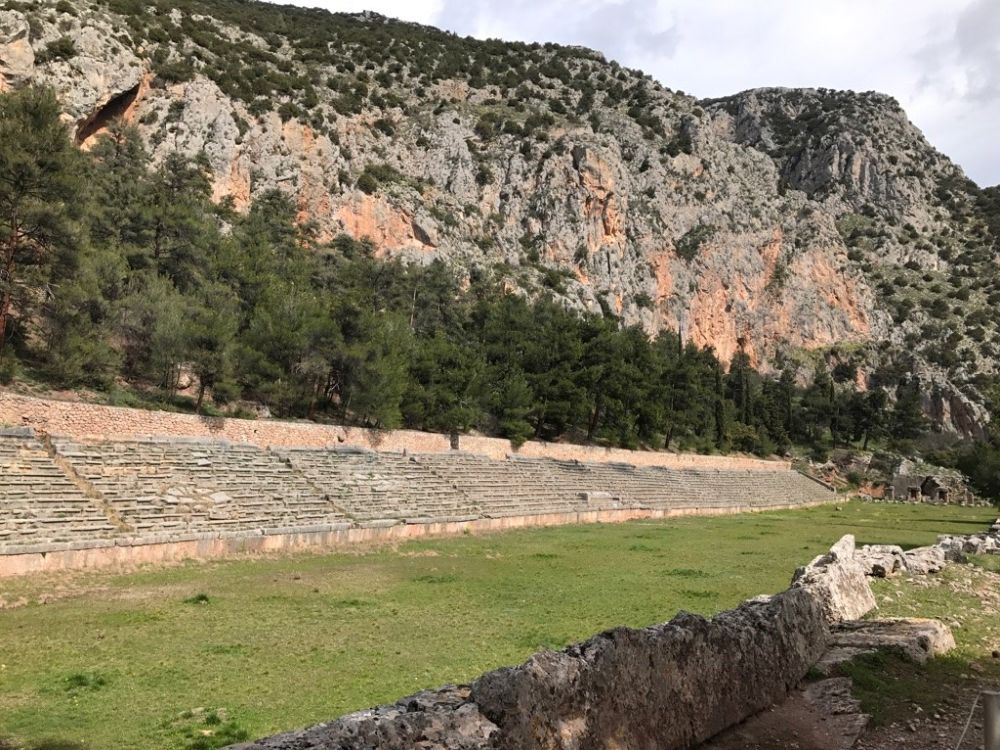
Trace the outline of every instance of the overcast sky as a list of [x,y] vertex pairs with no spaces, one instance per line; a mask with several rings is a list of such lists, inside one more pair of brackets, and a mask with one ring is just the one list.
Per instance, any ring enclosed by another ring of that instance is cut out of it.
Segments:
[[594,48],[625,65],[647,71],[666,86],[702,97],[715,97],[758,86],[806,86],[880,91],[894,95],[935,147],[954,158],[974,180],[984,186],[1000,183],[1000,0],[828,0],[820,3],[801,0],[466,0],[297,0],[294,4],[319,6],[336,11],[374,10],[385,15],[425,23],[475,37],[576,44]]

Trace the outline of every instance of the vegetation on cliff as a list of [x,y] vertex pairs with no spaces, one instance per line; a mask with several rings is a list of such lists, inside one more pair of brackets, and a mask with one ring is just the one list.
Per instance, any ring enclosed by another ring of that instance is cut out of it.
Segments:
[[[476,429],[521,441],[530,437],[584,439],[622,446],[679,446],[703,450],[784,451],[793,442],[824,448],[886,437],[912,441],[927,429],[920,410],[920,383],[904,371],[885,370],[867,391],[858,391],[852,367],[817,368],[808,388],[799,387],[791,363],[776,377],[761,376],[743,351],[722,364],[710,348],[701,348],[667,330],[652,339],[639,326],[623,326],[614,314],[578,315],[544,294],[532,300],[503,286],[502,275],[473,276],[467,289],[453,269],[438,261],[422,266],[378,257],[372,244],[345,236],[321,243],[286,194],[275,190],[258,197],[244,216],[213,202],[204,164],[173,152],[154,168],[140,138],[129,128],[114,127],[86,153],[51,146],[54,132],[67,142],[50,92],[30,88],[0,97],[7,137],[0,161],[0,204],[15,207],[30,197],[35,213],[60,231],[35,232],[17,250],[6,288],[17,293],[2,340],[9,341],[0,366],[11,381],[15,357],[55,385],[110,388],[123,382],[152,389],[166,399],[193,385],[197,411],[209,396],[217,409],[242,400],[263,404],[279,415],[334,419],[371,426],[453,431]],[[88,186],[71,200],[59,193],[39,194],[35,184]],[[22,213],[14,209],[0,219],[6,237]],[[890,408],[886,388],[898,394]]]

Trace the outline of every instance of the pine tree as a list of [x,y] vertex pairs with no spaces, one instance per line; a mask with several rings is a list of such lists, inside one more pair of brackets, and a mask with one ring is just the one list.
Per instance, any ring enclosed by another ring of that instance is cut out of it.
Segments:
[[64,386],[87,385],[107,388],[121,368],[121,354],[113,345],[115,322],[114,294],[108,290],[117,290],[125,273],[121,259],[112,248],[98,247],[85,243],[73,253],[63,253],[52,265],[40,318],[45,343],[44,360],[46,373],[57,383]]
[[199,290],[197,296],[186,296],[184,332],[185,359],[198,379],[198,389],[195,410],[199,414],[207,391],[221,385],[228,385],[232,380],[235,361],[235,340],[238,324],[235,301],[229,289],[221,284],[210,284]]
[[736,411],[736,417],[742,424],[750,424],[753,407],[753,392],[755,388],[756,373],[751,365],[749,356],[742,350],[735,353],[731,359],[729,372],[726,378],[726,390],[727,396],[734,404]]
[[799,435],[814,446],[818,446],[822,444],[825,431],[829,429],[833,415],[833,381],[824,363],[820,362],[817,366],[813,381],[803,394],[800,411],[800,422]]
[[533,433],[533,427],[527,419],[533,400],[533,394],[522,372],[512,371],[503,376],[500,380],[495,382],[492,400],[492,409],[497,419],[497,432],[503,437],[507,438],[517,447],[524,443]]
[[191,292],[205,281],[205,273],[212,258],[218,250],[219,236],[217,224],[212,220],[211,188],[204,165],[175,152],[168,155],[152,177],[150,190],[151,242],[152,263],[159,274],[170,279],[181,293]]
[[99,138],[90,152],[90,168],[88,174],[92,194],[91,208],[88,214],[88,230],[92,245],[120,254],[133,272],[151,268],[152,231],[150,157],[137,130],[113,122],[106,135]]
[[344,407],[346,411],[367,426],[385,429],[398,428],[402,422],[401,404],[407,381],[407,365],[410,340],[408,327],[400,316],[384,316],[373,320],[373,326],[368,337],[352,346],[349,357],[351,369],[344,393]]
[[481,420],[486,381],[486,370],[481,353],[472,343],[460,344],[453,341],[441,332],[428,338],[416,339],[409,365],[409,381],[403,400],[403,414],[407,426],[427,430],[451,433],[467,431]]
[[16,315],[20,321],[29,320],[45,279],[44,268],[54,250],[72,244],[76,230],[74,221],[79,215],[82,166],[79,155],[71,144],[68,129],[59,119],[59,106],[53,93],[47,89],[27,88],[0,96],[0,363],[5,355]]
[[728,451],[729,443],[729,417],[725,398],[723,373],[721,363],[716,362],[714,370],[714,431],[715,447],[723,452]]
[[896,399],[891,412],[889,420],[891,436],[898,440],[911,440],[920,436],[926,429],[927,423],[923,413],[922,396],[919,379],[914,375],[900,382],[896,390]]
[[852,392],[849,408],[852,416],[855,440],[862,440],[862,450],[868,450],[871,439],[880,437],[885,433],[887,396],[885,391],[882,387],[875,385],[867,393]]

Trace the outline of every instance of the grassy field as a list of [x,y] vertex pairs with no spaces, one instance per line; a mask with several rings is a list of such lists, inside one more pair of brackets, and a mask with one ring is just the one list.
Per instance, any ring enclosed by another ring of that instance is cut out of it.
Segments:
[[916,546],[932,542],[937,534],[978,532],[996,515],[992,510],[854,503],[792,512],[553,528],[423,542],[353,554],[314,555],[201,563],[125,574],[95,573],[0,581],[0,683],[0,746],[37,750],[211,748],[247,736],[259,736],[312,723],[433,686],[465,680],[498,665],[518,663],[540,647],[560,647],[617,624],[642,626],[671,618],[680,608],[711,615],[750,596],[784,589],[794,568],[824,550],[843,533],[855,533],[860,541]]

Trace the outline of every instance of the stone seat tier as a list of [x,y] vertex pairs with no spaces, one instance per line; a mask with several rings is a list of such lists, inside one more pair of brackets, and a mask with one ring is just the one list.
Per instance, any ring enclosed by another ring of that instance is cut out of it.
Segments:
[[187,531],[238,530],[301,525],[304,520],[315,524],[344,522],[348,519],[336,502],[275,453],[250,446],[236,446],[222,443],[202,444],[133,441],[129,442],[80,443],[57,441],[57,450],[107,501],[127,524],[137,531],[181,527]]
[[473,517],[480,515],[480,510],[464,489],[429,470],[413,458],[397,454],[376,454],[313,450],[293,450],[280,454],[337,500],[353,518],[359,521],[394,519]]
[[97,502],[84,494],[66,475],[41,442],[35,438],[0,436],[0,536],[5,542],[28,543],[43,541],[62,542],[109,538],[117,529],[110,521]]
[[[417,523],[631,507],[672,510],[793,505],[830,499],[827,488],[791,470],[760,471],[651,467],[532,458],[495,459],[459,452],[414,455],[310,449],[262,449],[252,446],[210,442],[137,440],[92,442],[55,440],[58,464],[39,441],[32,438],[0,437],[0,540],[5,545],[82,541],[119,535],[134,539],[160,539],[173,534],[208,533],[257,533],[264,529],[319,527],[351,521],[363,525],[400,522]],[[117,529],[102,508],[107,506],[128,528]]]

